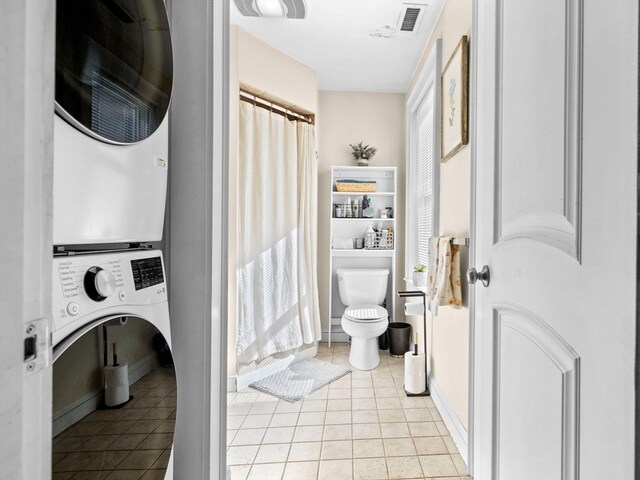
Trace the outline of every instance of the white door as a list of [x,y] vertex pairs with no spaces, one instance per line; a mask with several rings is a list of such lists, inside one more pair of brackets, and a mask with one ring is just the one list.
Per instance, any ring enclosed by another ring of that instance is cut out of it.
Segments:
[[486,289],[479,280],[475,286],[476,310],[475,324],[473,456],[475,479],[632,479],[634,469],[634,406],[637,120],[638,5],[636,1],[601,1],[477,0],[475,50],[477,91],[476,146],[476,269],[489,265],[491,278]]
[[[51,476],[51,369],[49,364],[50,344],[47,332],[51,309],[51,267],[52,263],[51,218],[53,110],[54,86],[55,2],[3,1],[0,5],[0,167],[0,479],[45,479]],[[25,337],[36,339],[37,355],[25,362]]]

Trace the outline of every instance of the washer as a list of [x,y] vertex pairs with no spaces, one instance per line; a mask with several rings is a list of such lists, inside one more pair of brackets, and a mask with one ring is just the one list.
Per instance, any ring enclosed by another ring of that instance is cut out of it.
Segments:
[[[53,297],[52,301],[53,315],[52,337],[54,362],[73,344],[85,334],[97,326],[109,321],[125,317],[135,317],[150,322],[163,336],[171,349],[171,337],[166,280],[162,252],[158,250],[139,250],[133,251],[80,255],[58,256],[53,258]],[[173,447],[165,475],[165,480],[173,479]]]
[[54,138],[53,244],[57,246],[114,243],[137,243],[161,240],[164,219],[168,163],[168,114],[173,82],[173,60],[168,18],[163,0],[58,0],[56,22],[56,69]]
[[122,317],[136,317],[147,321],[156,327],[164,336],[171,348],[171,338],[167,291],[162,252],[158,250],[139,250],[122,252],[81,255],[58,256],[53,258],[53,297],[52,301],[53,315],[52,340],[54,351],[54,361],[72,344],[85,333],[104,322]]

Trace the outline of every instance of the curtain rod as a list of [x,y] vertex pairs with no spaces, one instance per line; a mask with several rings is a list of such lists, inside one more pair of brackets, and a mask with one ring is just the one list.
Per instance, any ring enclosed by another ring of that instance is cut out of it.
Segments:
[[303,121],[314,125],[313,117],[293,111],[286,107],[273,101],[264,99],[246,91],[240,90],[240,100],[247,102],[259,107],[267,109],[275,113],[286,117],[291,120]]

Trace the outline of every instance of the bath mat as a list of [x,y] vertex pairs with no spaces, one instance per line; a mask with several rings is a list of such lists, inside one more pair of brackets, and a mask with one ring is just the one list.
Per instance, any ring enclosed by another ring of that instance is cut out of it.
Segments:
[[284,370],[251,384],[250,387],[280,398],[289,402],[293,402],[297,401],[313,392],[351,372],[350,369],[342,365],[333,364],[312,358],[290,365]]

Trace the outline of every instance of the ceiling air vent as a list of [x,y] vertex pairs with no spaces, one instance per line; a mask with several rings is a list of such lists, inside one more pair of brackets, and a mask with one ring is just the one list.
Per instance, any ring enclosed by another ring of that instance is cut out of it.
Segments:
[[400,14],[396,31],[407,33],[416,33],[427,6],[426,4],[406,3],[402,3],[402,10]]
[[240,13],[245,16],[258,17],[275,17],[297,19],[304,19],[306,16],[306,5],[305,0],[233,0]]

